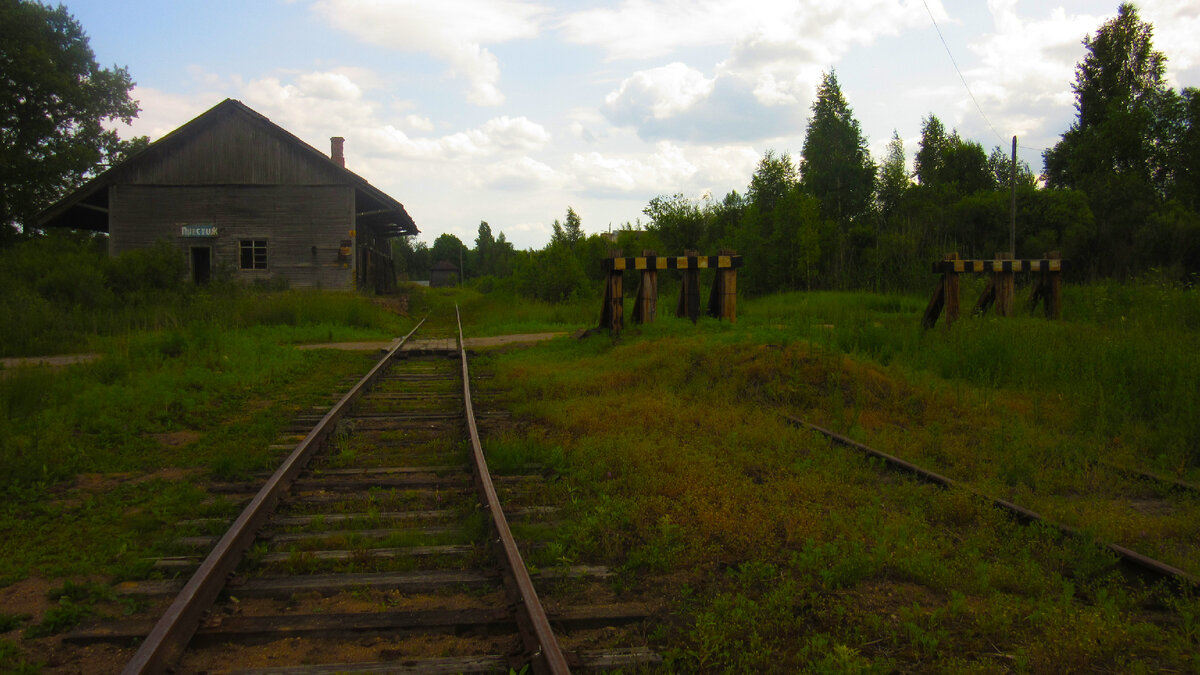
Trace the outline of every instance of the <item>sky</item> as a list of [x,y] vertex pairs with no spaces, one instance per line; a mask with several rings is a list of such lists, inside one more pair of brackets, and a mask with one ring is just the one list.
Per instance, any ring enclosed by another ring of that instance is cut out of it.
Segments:
[[[161,137],[227,98],[238,99],[324,153],[332,136],[344,136],[347,167],[403,203],[429,244],[446,232],[473,246],[482,220],[520,249],[544,247],[554,221],[574,207],[589,234],[646,221],[641,209],[658,194],[720,199],[732,189],[744,193],[759,159],[770,149],[799,158],[817,84],[832,69],[877,161],[895,132],[902,138],[910,161],[918,145],[922,118],[931,113],[989,151],[1018,137],[1020,158],[1040,172],[1042,149],[1052,146],[1074,120],[1073,69],[1086,53],[1081,41],[1116,13],[1118,2],[1014,0],[792,0],[788,2],[744,0],[64,0],[69,12],[82,24],[100,65],[128,67],[142,112],[121,134]],[[1173,87],[1200,86],[1200,1],[1141,0],[1140,16],[1155,25],[1154,46],[1168,57],[1167,78]]]

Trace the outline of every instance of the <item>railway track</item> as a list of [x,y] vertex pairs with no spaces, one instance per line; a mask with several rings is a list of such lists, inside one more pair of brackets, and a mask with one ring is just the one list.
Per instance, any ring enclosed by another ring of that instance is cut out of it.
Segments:
[[[831,443],[850,448],[881,461],[888,469],[909,474],[920,480],[946,488],[962,489],[990,503],[1023,524],[1039,524],[1055,530],[1065,537],[1085,537],[1084,533],[1068,525],[1054,521],[1032,510],[1009,501],[984,494],[966,484],[853,440],[823,427],[786,414],[785,419],[794,426],[813,431],[827,438]],[[1166,582],[1185,594],[1200,591],[1200,579],[1174,566],[1115,543],[1095,541],[1096,545],[1105,549],[1114,555],[1124,570],[1142,579],[1153,582]],[[1140,480],[1155,482],[1163,489],[1196,492],[1196,486],[1142,471],[1109,466],[1107,468]]]
[[[538,498],[545,477],[533,466],[525,473],[494,478],[488,471],[472,401],[471,378],[456,309],[454,315],[430,316],[384,354],[377,364],[327,411],[302,414],[290,430],[305,434],[273,474],[251,482],[212,485],[209,491],[246,503],[241,513],[223,534],[180,537],[179,547],[199,551],[157,561],[158,568],[193,572],[186,581],[168,579],[123,585],[121,594],[173,598],[154,627],[139,621],[112,622],[74,632],[68,641],[140,644],[123,673],[199,672],[277,673],[384,672],[506,672],[528,666],[539,674],[610,668],[657,662],[659,657],[643,645],[586,649],[587,642],[564,636],[645,623],[650,610],[635,603],[577,601],[580,584],[602,587],[609,572],[603,567],[565,566],[529,574],[508,520],[551,520],[555,513]],[[554,593],[561,584],[574,588],[545,611],[538,591]],[[581,647],[564,652],[559,640]]]

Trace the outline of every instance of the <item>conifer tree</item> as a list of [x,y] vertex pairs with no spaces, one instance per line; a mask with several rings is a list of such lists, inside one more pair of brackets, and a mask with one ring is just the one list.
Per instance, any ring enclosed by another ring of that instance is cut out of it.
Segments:
[[813,115],[809,123],[800,165],[801,185],[804,190],[820,200],[822,216],[843,226],[865,213],[869,208],[874,192],[875,168],[860,126],[842,93],[834,70],[824,75],[812,107]]

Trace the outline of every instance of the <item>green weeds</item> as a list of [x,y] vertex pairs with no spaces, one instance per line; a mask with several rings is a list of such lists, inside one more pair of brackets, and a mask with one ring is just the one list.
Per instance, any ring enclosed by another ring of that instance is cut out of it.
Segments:
[[[697,325],[663,316],[653,325],[628,328],[618,341],[605,336],[545,343],[491,357],[496,389],[539,445],[560,448],[563,527],[533,563],[552,566],[562,560],[605,561],[619,570],[618,588],[654,587],[659,576],[671,579],[669,605],[684,621],[665,630],[669,670],[836,672],[1053,670],[1065,663],[1087,670],[1188,669],[1198,646],[1191,599],[1171,607],[1169,620],[1151,611],[1167,597],[1159,589],[1130,586],[1092,536],[1109,540],[1132,527],[1146,528],[1148,541],[1171,527],[1163,546],[1183,550],[1183,561],[1198,559],[1187,520],[1199,515],[1190,499],[1172,497],[1169,520],[1128,515],[1129,486],[1097,470],[1096,457],[1156,456],[1147,444],[1149,420],[1160,420],[1159,437],[1187,438],[1171,416],[1191,405],[1165,371],[1194,372],[1183,346],[1196,339],[1168,321],[1162,334],[1121,335],[1119,321],[1093,315],[1069,321],[965,319],[951,329],[922,333],[916,324],[925,299],[813,292],[747,301],[736,326],[705,319]],[[1089,528],[1089,536],[1064,538],[1051,528],[1020,526],[969,492],[921,484],[780,421],[779,412],[811,419],[970,483],[978,490],[1071,517]],[[1153,389],[1135,383],[1157,378],[1184,400],[1168,404]],[[1131,373],[1144,354],[1161,360],[1147,377]],[[1102,424],[1086,411],[1100,399],[1108,406]],[[1084,369],[1087,354],[1101,355],[1107,364]],[[507,454],[519,440],[504,438],[496,456]]]
[[6,639],[0,639],[0,671],[14,675],[36,675],[41,672],[41,665],[27,660],[23,657],[18,644]]

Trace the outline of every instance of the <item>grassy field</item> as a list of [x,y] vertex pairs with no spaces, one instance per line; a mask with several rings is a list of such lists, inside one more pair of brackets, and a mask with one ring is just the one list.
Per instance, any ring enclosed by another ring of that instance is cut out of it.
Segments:
[[[951,328],[918,329],[926,298],[855,293],[798,293],[741,301],[736,325],[703,318],[697,326],[668,316],[666,294],[656,324],[628,328],[618,340],[601,334],[483,352],[474,358],[496,376],[482,383],[515,413],[512,430],[484,444],[499,470],[533,461],[558,470],[548,489],[565,512],[551,543],[529,558],[532,565],[604,562],[616,568],[618,588],[659,599],[669,609],[656,636],[667,648],[668,670],[721,672],[1062,671],[1200,671],[1200,603],[1120,577],[1110,556],[1086,540],[1063,540],[1046,528],[1019,526],[971,494],[917,483],[783,421],[783,413],[802,417],[1083,529],[1089,537],[1123,544],[1200,575],[1200,500],[1125,478],[1111,466],[1141,467],[1200,483],[1200,304],[1190,289],[1110,285],[1065,288],[1064,319],[964,319]],[[64,337],[101,354],[100,361],[59,371],[21,370],[0,373],[0,540],[0,594],[29,586],[48,596],[34,617],[0,611],[0,670],[37,672],[28,648],[90,613],[137,611],[112,599],[111,582],[148,575],[147,559],[167,550],[176,520],[229,511],[204,497],[203,483],[270,468],[278,457],[266,447],[299,409],[327,403],[332,388],[369,367],[370,355],[294,350],[294,343],[388,338],[404,333],[429,307],[460,303],[468,336],[575,331],[595,325],[600,300],[551,305],[464,289],[413,291],[411,320],[359,298],[338,294],[242,292],[145,312],[103,335]]]
[[[1200,669],[1200,604],[1119,576],[1110,555],[1087,539],[1119,542],[1200,575],[1200,501],[1110,472],[1110,465],[1148,468],[1197,481],[1199,308],[1191,290],[1110,285],[1067,289],[1064,321],[972,319],[924,333],[917,326],[925,298],[833,293],[780,295],[744,302],[737,325],[702,319],[699,325],[663,316],[652,326],[630,328],[617,340],[598,335],[485,357],[510,405],[529,426],[499,444],[559,459],[569,515],[553,551],[560,562],[603,561],[623,569],[622,584],[660,594],[681,620],[663,627],[670,669],[737,672],[1076,671],[1145,672]],[[942,490],[885,472],[879,465],[784,423],[782,413],[809,419],[1085,530],[1085,539],[1063,540],[1047,528],[1019,526],[968,492]]]
[[[244,478],[251,472],[272,469],[279,456],[268,447],[300,409],[331,403],[329,396],[347,376],[357,379],[374,362],[371,354],[292,348],[297,343],[390,338],[408,331],[415,322],[362,298],[344,294],[290,291],[271,293],[242,290],[227,297],[192,297],[173,305],[161,304],[137,317],[132,330],[101,335],[75,334],[69,342],[100,355],[95,362],[63,369],[17,368],[0,372],[0,507],[0,597],[19,596],[24,588],[47,589],[48,608],[35,613],[0,611],[0,633],[31,638],[63,631],[91,612],[136,610],[116,603],[108,587],[113,581],[147,577],[151,558],[165,554],[178,532],[175,522],[187,518],[230,515],[228,503],[209,501],[202,485],[210,480]],[[15,670],[23,661],[15,642],[0,640],[0,671]]]

